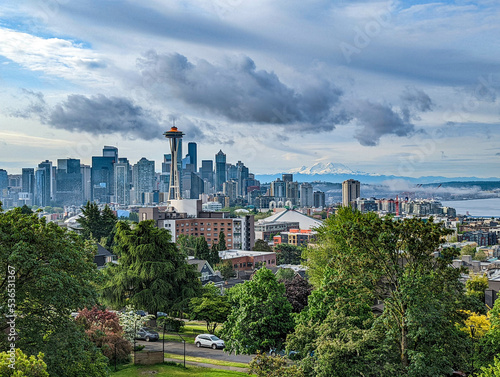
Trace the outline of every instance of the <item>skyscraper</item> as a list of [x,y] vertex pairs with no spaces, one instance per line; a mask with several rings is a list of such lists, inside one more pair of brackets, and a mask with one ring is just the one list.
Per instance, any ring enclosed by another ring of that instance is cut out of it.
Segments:
[[33,168],[22,168],[22,192],[30,195],[26,196],[33,201],[33,197],[35,185],[35,172]]
[[249,169],[240,161],[238,161],[236,165],[238,170],[237,171],[238,191],[238,196],[242,196],[246,195],[246,190],[245,181],[248,179],[249,175]]
[[2,169],[0,169],[0,198],[3,198],[7,196],[8,178],[8,174],[6,170]]
[[309,183],[302,183],[300,186],[300,205],[303,207],[311,207],[314,205],[313,190],[313,186]]
[[114,174],[113,167],[114,163],[118,161],[118,148],[110,146],[105,146],[103,149],[103,156],[92,156],[92,163],[91,181],[92,187],[92,200],[102,203],[109,203],[112,195],[114,195]]
[[56,189],[55,200],[61,205],[81,205],[83,200],[82,197],[82,179],[80,163],[80,159],[57,159],[56,182]]
[[226,155],[220,150],[215,156],[215,188],[217,192],[222,192],[223,188],[223,183],[227,181],[226,166]]
[[137,163],[133,168],[133,183],[135,191],[136,198],[135,199],[136,204],[148,204],[148,201],[145,201],[145,193],[151,193],[152,195],[154,189],[155,171],[155,165],[154,161],[150,161],[143,157]]
[[117,204],[121,205],[126,206],[131,204],[130,199],[130,192],[132,180],[132,173],[131,168],[129,162],[127,158],[119,158],[117,163],[114,164],[114,200]]
[[201,177],[203,180],[207,180],[213,187],[214,182],[213,161],[211,160],[202,160],[201,173]]
[[356,199],[360,197],[360,182],[356,180],[351,179],[344,181],[342,184],[342,205],[346,207],[352,204],[350,203],[356,200]]
[[193,165],[194,172],[198,172],[197,159],[197,145],[195,142],[191,142],[189,143],[188,144],[188,154],[190,158],[190,164]]
[[51,199],[52,173],[52,161],[46,160],[38,165],[35,174],[35,197],[34,204],[39,206],[44,207],[50,204]]
[[320,191],[316,191],[313,193],[314,199],[314,207],[317,208],[321,208],[325,207],[325,193]]
[[85,203],[92,200],[92,194],[91,167],[90,165],[80,164],[80,169],[82,177],[82,198],[84,203]]

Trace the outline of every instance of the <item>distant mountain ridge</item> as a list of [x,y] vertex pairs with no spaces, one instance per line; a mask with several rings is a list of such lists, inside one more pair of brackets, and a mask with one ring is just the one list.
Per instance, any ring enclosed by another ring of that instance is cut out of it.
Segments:
[[348,179],[355,179],[365,184],[375,184],[393,180],[402,180],[416,184],[429,184],[449,182],[494,181],[500,181],[500,177],[479,178],[477,177],[454,177],[450,178],[441,176],[423,176],[418,178],[390,175],[385,175],[369,173],[353,170],[343,164],[330,162],[326,164],[322,163],[317,163],[310,167],[303,166],[299,168],[291,169],[282,173],[269,174],[256,174],[255,178],[261,181],[261,183],[268,183],[282,177],[283,173],[290,173],[294,175],[294,180],[298,182],[313,182],[318,181],[325,182],[340,183]]
[[343,175],[347,174],[354,175],[368,175],[379,176],[376,174],[372,174],[360,171],[355,171],[343,164],[329,162],[331,163],[326,164],[319,162],[310,167],[303,166],[299,168],[295,168],[288,171],[288,173],[297,174],[316,175],[326,175],[330,174],[337,175]]

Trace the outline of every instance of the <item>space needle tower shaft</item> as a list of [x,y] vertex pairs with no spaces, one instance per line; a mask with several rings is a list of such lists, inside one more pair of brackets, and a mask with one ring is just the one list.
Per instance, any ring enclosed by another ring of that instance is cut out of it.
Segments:
[[180,172],[178,166],[178,155],[179,145],[181,141],[184,134],[180,131],[174,125],[170,130],[164,133],[165,137],[170,141],[171,156],[170,177],[169,187],[168,200],[178,200],[182,199],[180,189]]

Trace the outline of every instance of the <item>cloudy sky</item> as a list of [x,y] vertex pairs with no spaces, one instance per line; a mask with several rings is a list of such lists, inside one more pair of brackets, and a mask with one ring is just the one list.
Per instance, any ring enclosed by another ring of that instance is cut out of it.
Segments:
[[118,146],[120,155],[135,163],[142,157],[156,160],[158,170],[163,153],[168,153],[168,145],[162,134],[174,122],[186,134],[184,141],[197,141],[199,159],[213,159],[220,148],[227,154],[228,162],[243,161],[255,173],[275,173],[319,162],[341,163],[360,171],[418,177],[424,175],[498,177],[500,164],[500,3],[496,0],[467,1],[262,0],[149,0],[6,0],[0,6],[0,167],[17,174],[24,167],[33,167],[42,160],[72,157],[89,164],[92,155],[100,155],[104,145]]

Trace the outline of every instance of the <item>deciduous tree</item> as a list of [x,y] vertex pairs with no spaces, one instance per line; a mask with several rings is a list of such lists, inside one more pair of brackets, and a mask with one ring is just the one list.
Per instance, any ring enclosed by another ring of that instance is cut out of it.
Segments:
[[230,289],[227,296],[233,309],[222,329],[221,335],[225,340],[226,348],[231,352],[246,354],[251,354],[260,351],[265,352],[272,348],[281,349],[287,334],[293,329],[293,321],[291,317],[291,305],[284,296],[285,290],[283,283],[278,283],[272,271],[266,268],[262,268],[256,272],[251,280]]
[[303,278],[299,275],[295,275],[291,280],[284,280],[285,290],[285,296],[292,306],[292,312],[296,313],[300,313],[307,304],[308,302],[308,298],[312,290],[312,286]]
[[[319,376],[317,365],[323,364],[320,369],[327,369],[328,358],[322,359],[322,355],[328,354],[322,346],[335,347],[330,351],[337,355],[343,347],[341,339],[336,343],[322,337],[320,329],[325,320],[345,317],[344,324],[336,330],[338,334],[343,334],[342,326],[355,326],[347,332],[354,334],[360,331],[360,348],[356,354],[366,352],[363,361],[385,352],[385,360],[390,361],[395,351],[399,355],[398,362],[386,366],[385,373],[390,373],[391,368],[413,376],[447,375],[456,366],[464,365],[467,341],[455,325],[463,320],[458,310],[465,291],[459,280],[462,270],[453,268],[451,263],[458,253],[456,249],[444,249],[438,257],[433,254],[449,231],[430,220],[425,222],[417,218],[396,222],[390,217],[381,219],[374,213],[362,214],[349,208],[341,208],[336,216],[330,217],[320,229],[318,246],[306,252],[311,280],[318,289],[310,296],[307,310],[302,312],[298,322],[298,330],[291,343],[298,345],[311,342],[310,338],[305,343],[304,334],[311,336],[306,327],[315,329],[312,335],[313,349],[317,357],[316,371]],[[370,308],[376,299],[384,302],[383,314],[375,319]],[[373,361],[373,367],[381,371],[379,362]],[[363,339],[377,339],[366,344]],[[361,359],[355,358],[350,361],[356,364]],[[331,372],[337,367],[330,363]]]
[[270,247],[266,241],[259,239],[257,240],[256,240],[253,248],[252,249],[253,251],[257,251],[272,252],[272,248]]
[[123,337],[124,332],[119,322],[119,318],[115,313],[111,312],[106,309],[102,310],[96,306],[89,310],[86,308],[79,312],[75,320],[84,327],[86,334],[89,338],[103,353],[112,363],[115,359],[116,355],[116,362],[122,362],[127,360],[132,350],[132,346],[130,342]]
[[192,298],[189,306],[192,319],[205,321],[207,326],[207,331],[213,335],[218,325],[225,322],[231,310],[231,306],[227,300],[227,296],[221,295],[220,289],[211,284],[207,284],[203,289],[203,296],[201,297]]
[[[80,236],[33,214],[23,214],[20,207],[2,214],[0,206],[0,319],[0,324],[3,331],[9,327],[5,316],[16,314],[15,327],[19,335],[15,345],[28,354],[37,354],[43,352],[49,374],[62,377],[67,376],[101,376],[107,374],[106,359],[86,338],[82,329],[75,324],[69,314],[79,308],[95,305],[97,298],[96,285],[99,276],[93,260],[96,250],[94,245],[84,241]],[[7,303],[15,294],[15,307]],[[6,349],[4,343],[1,349]]]

